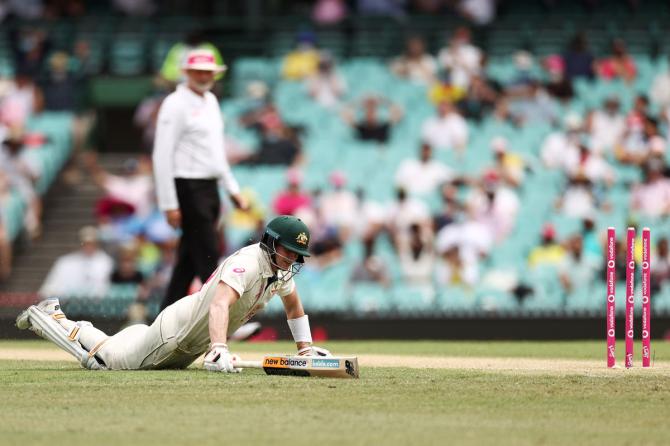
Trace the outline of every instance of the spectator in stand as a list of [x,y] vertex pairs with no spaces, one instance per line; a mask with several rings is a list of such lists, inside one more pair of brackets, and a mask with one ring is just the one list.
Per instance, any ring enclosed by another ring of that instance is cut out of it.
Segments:
[[589,116],[587,120],[587,130],[590,134],[590,147],[595,153],[605,154],[613,151],[615,147],[623,137],[626,126],[624,115],[620,111],[620,104],[617,96],[610,96],[604,101],[603,108],[593,111]]
[[267,102],[262,106],[246,113],[240,118],[240,122],[243,126],[252,128],[259,133],[260,145],[256,152],[240,156],[239,164],[264,165],[277,165],[294,166],[299,164],[302,159],[302,146],[299,129],[286,126],[276,106],[271,102]]
[[511,112],[509,108],[509,100],[504,96],[499,96],[495,103],[494,108],[492,114],[490,118],[491,123],[500,126],[506,126],[510,127],[515,124]]
[[301,31],[297,36],[296,47],[288,54],[284,58],[282,65],[282,78],[289,80],[300,80],[305,79],[316,74],[319,62],[319,52],[316,47],[316,38],[313,32],[307,31]]
[[565,159],[569,157],[578,158],[579,146],[581,143],[583,132],[583,122],[580,116],[575,114],[569,114],[565,117],[564,124],[564,130],[550,133],[543,141],[541,149],[541,158],[545,166],[550,169],[565,169]]
[[346,93],[346,85],[344,79],[335,71],[333,56],[321,51],[318,63],[316,73],[306,78],[305,86],[310,97],[317,103],[323,107],[328,108],[335,107]]
[[157,298],[159,301],[164,296],[167,290],[172,274],[176,260],[176,256],[178,244],[178,237],[171,237],[158,240],[154,239],[160,251],[159,261],[154,270],[151,276],[147,278],[146,285],[148,298]]
[[87,226],[78,231],[81,244],[80,250],[61,257],[56,261],[40,289],[39,294],[43,296],[57,296],[102,297],[106,295],[108,289],[113,268],[113,260],[103,251],[98,246],[98,232],[95,227]]
[[446,227],[456,222],[458,215],[463,211],[462,206],[458,199],[458,188],[453,184],[447,183],[441,186],[440,192],[442,207],[433,217],[433,222],[434,232],[437,233]]
[[465,150],[467,146],[469,138],[469,131],[467,123],[463,117],[459,114],[452,103],[445,101],[439,104],[437,108],[437,116],[429,117],[422,125],[421,136],[424,141],[434,148],[443,149],[452,149],[457,151],[462,154]]
[[459,88],[467,90],[472,76],[480,74],[483,61],[483,52],[471,42],[471,34],[469,29],[465,27],[461,27],[456,29],[449,43],[445,48],[441,49],[438,55],[438,61],[441,68],[449,73],[450,83]]
[[129,159],[124,162],[123,169],[123,175],[114,175],[105,171],[97,162],[95,154],[90,153],[87,158],[90,171],[95,183],[108,195],[107,199],[129,204],[133,209],[136,216],[144,221],[155,211],[154,189],[151,160],[145,156],[135,159]]
[[595,224],[596,220],[596,214],[586,215],[582,222],[582,233],[581,231],[582,238],[583,252],[585,256],[596,262],[602,261],[603,256],[602,241]]
[[563,246],[556,241],[556,232],[553,224],[545,224],[542,230],[541,237],[541,244],[531,250],[528,259],[528,266],[532,269],[543,266],[552,266],[558,268],[562,266],[567,261],[567,255]]
[[386,228],[386,210],[383,205],[372,200],[366,198],[364,189],[358,188],[356,192],[358,207],[358,216],[359,220],[357,226],[357,234],[359,239],[366,240],[373,239]]
[[401,162],[395,174],[395,186],[404,190],[412,196],[426,197],[436,192],[441,185],[446,182],[454,179],[455,173],[446,165],[439,161],[432,158],[432,148],[429,144],[424,142],[421,145],[418,159],[406,159]]
[[657,74],[654,79],[651,88],[649,92],[649,96],[655,104],[659,107],[662,112],[667,114],[668,110],[670,110],[670,69],[666,69],[666,70]]
[[510,151],[508,141],[505,137],[497,136],[492,139],[490,144],[494,159],[494,164],[489,171],[494,171],[503,182],[515,188],[519,187],[523,183],[525,176],[525,163],[523,158],[519,155]]
[[654,118],[644,116],[642,124],[643,127],[641,131],[637,125],[631,126],[630,130],[625,133],[625,138],[615,149],[616,160],[623,164],[630,164],[639,166],[645,163],[649,158],[658,154],[664,155],[666,144],[665,139],[659,134],[658,123]]
[[452,246],[457,245],[459,249],[459,256],[467,262],[478,263],[480,259],[487,257],[493,248],[495,240],[495,234],[492,232],[491,227],[482,217],[481,202],[475,199],[475,195],[471,194],[463,206],[464,210],[462,214],[458,216],[458,222],[446,226],[439,231],[436,236],[436,249],[443,256]]
[[47,56],[51,51],[51,42],[47,33],[43,29],[32,27],[16,28],[18,27],[9,27],[9,41],[13,55],[14,65],[19,73],[34,80],[38,78],[42,74],[44,62]]
[[312,199],[310,194],[301,190],[301,184],[303,179],[303,175],[300,171],[290,168],[287,172],[287,189],[281,192],[274,198],[272,206],[274,212],[278,215],[293,215],[303,207],[312,207]]
[[35,239],[41,235],[42,200],[35,189],[35,185],[41,175],[41,166],[38,166],[27,157],[24,147],[24,136],[22,128],[14,127],[9,130],[0,150],[0,164],[8,177],[11,187],[15,189],[27,205],[24,220],[24,226],[30,238]]
[[581,176],[590,182],[596,184],[605,184],[610,187],[614,182],[616,177],[614,169],[601,155],[592,151],[583,142],[578,145],[579,150],[576,153],[572,151],[566,154],[564,162],[564,169],[567,175],[571,177]]
[[376,283],[386,288],[391,285],[390,275],[384,261],[374,254],[374,248],[376,237],[364,239],[363,246],[363,258],[359,264],[355,265],[352,271],[351,283],[364,282],[369,282]]
[[574,235],[567,240],[566,245],[566,261],[559,266],[559,278],[563,287],[567,293],[573,292],[586,284],[592,284],[600,271],[601,260],[588,257],[584,254],[583,238],[579,235]]
[[71,58],[72,69],[78,79],[86,80],[92,76],[96,75],[98,73],[99,69],[98,65],[93,57],[92,58],[90,43],[87,39],[83,38],[75,41]]
[[472,196],[469,199],[473,205],[478,211],[478,219],[482,222],[489,226],[489,231],[496,243],[503,241],[513,230],[516,224],[516,220],[521,204],[517,193],[505,183],[495,170],[490,170],[484,174],[479,188],[474,189]]
[[643,167],[643,172],[644,178],[642,183],[635,185],[632,190],[631,197],[631,211],[646,217],[664,217],[670,215],[670,181],[663,174],[665,167],[664,163],[660,160],[656,159],[651,159]]
[[558,200],[557,205],[563,215],[570,217],[581,218],[585,218],[594,214],[597,209],[597,204],[593,189],[593,183],[586,177],[582,173],[570,178],[565,191]]
[[[343,120],[355,129],[357,138],[363,141],[374,141],[384,145],[389,140],[391,129],[403,118],[403,111],[400,107],[386,99],[372,96],[366,96],[361,102],[363,110],[363,116],[360,120],[356,120],[356,112],[353,108],[358,105],[354,103],[351,107],[345,107],[342,113]],[[385,119],[381,119],[378,111],[380,106],[386,106],[388,110],[388,117]]]
[[393,60],[391,64],[391,71],[397,76],[401,78],[406,79],[414,83],[428,86],[434,83],[436,79],[437,68],[437,64],[434,57],[425,51],[425,41],[420,36],[412,36],[406,40],[406,48],[404,53]]
[[496,0],[457,0],[455,7],[459,14],[468,20],[473,24],[479,26],[486,26],[491,24],[494,20],[496,16]]
[[544,61],[544,67],[549,77],[548,82],[544,85],[549,94],[563,103],[565,103],[574,97],[574,92],[571,81],[565,77],[565,66],[564,61],[559,55],[554,55],[547,57]]
[[596,69],[598,76],[606,80],[621,79],[629,83],[635,80],[637,73],[635,62],[631,55],[628,52],[625,43],[622,39],[615,39],[612,43],[612,52],[610,56],[596,62]]
[[69,57],[67,53],[59,51],[51,55],[49,59],[49,70],[47,74],[47,78],[41,83],[41,87],[44,97],[44,109],[50,111],[74,111],[77,105],[76,102],[78,83],[76,77],[69,71]]
[[334,190],[322,194],[319,204],[321,214],[327,225],[331,226],[336,228],[340,239],[344,241],[348,240],[358,223],[358,201],[356,195],[351,191],[346,189],[347,178],[343,172],[339,171],[335,171],[331,173],[329,180]]
[[528,51],[524,50],[520,50],[513,53],[512,59],[514,64],[515,71],[514,75],[509,83],[505,85],[505,90],[509,97],[513,97],[526,92],[533,84],[537,82],[537,75],[534,71],[535,63],[534,56]]
[[277,165],[290,167],[300,165],[303,159],[302,154],[302,143],[297,129],[282,126],[268,130],[262,137],[258,151],[249,155],[242,156],[238,164],[259,165]]
[[511,100],[510,105],[511,112],[517,124],[521,126],[530,125],[544,125],[548,124],[553,125],[559,122],[559,116],[560,106],[554,98],[549,95],[545,87],[537,81],[531,81],[526,88],[519,89]]
[[348,12],[347,3],[343,0],[317,0],[312,10],[312,20],[316,23],[322,26],[336,25],[346,19]]
[[436,265],[436,271],[435,276],[437,285],[443,287],[475,287],[479,278],[479,267],[477,259],[473,257],[464,256],[459,246],[455,244],[448,247],[441,252],[441,259]]
[[625,164],[638,164],[646,158],[649,147],[648,146],[649,139],[653,136],[658,135],[658,123],[649,116],[649,101],[647,97],[643,95],[638,95],[635,100],[633,107],[629,112],[626,118],[624,134],[615,147],[615,155],[618,161]]
[[402,274],[403,283],[414,286],[418,289],[423,291],[426,296],[432,297],[434,293],[433,281],[436,257],[434,247],[434,235],[432,231],[432,227],[428,225],[420,225],[415,223],[410,225],[408,233],[398,239],[397,248],[398,259]]
[[485,115],[489,115],[492,110],[496,107],[496,101],[500,102],[498,87],[480,75],[473,75],[465,97],[459,103],[459,107],[467,118],[481,120]]
[[410,228],[414,223],[420,226],[431,226],[431,217],[428,208],[424,202],[415,198],[408,196],[404,189],[397,189],[396,194],[396,200],[389,208],[387,214],[387,222],[395,245],[399,239],[408,235]]
[[137,247],[135,242],[128,242],[130,243],[125,243],[120,246],[117,258],[117,262],[111,276],[110,280],[112,284],[142,285],[144,281],[144,277],[137,267]]
[[313,192],[312,207],[303,206],[296,211],[295,216],[300,219],[310,228],[311,236],[311,247],[310,251],[313,255],[313,261],[318,269],[324,269],[341,260],[342,256],[343,241],[337,226],[330,224],[324,217],[321,205],[321,191],[317,190]]
[[570,81],[579,77],[590,79],[594,79],[594,57],[588,47],[588,42],[585,33],[581,32],[574,36],[568,47],[567,51],[563,54],[563,58],[565,67],[565,78]]
[[3,97],[0,106],[0,122],[9,127],[24,127],[27,119],[34,114],[42,111],[43,107],[43,96],[41,90],[27,73],[18,71],[15,76],[13,84]]

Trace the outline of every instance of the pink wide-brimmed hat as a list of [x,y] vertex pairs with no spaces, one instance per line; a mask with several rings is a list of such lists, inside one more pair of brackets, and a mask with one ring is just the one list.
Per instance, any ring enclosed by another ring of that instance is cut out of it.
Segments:
[[211,50],[205,49],[195,49],[188,53],[182,68],[185,70],[191,70],[212,71],[218,73],[224,72],[227,68],[225,65],[218,65],[214,54]]

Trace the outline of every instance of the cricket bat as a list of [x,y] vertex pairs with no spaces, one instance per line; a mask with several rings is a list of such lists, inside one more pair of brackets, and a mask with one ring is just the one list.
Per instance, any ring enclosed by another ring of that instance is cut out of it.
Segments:
[[312,376],[338,378],[359,378],[359,370],[357,357],[334,357],[312,356],[287,356],[264,356],[263,361],[249,361],[239,360],[234,362],[235,367],[240,368],[261,368],[269,375],[277,375],[300,376],[307,377]]

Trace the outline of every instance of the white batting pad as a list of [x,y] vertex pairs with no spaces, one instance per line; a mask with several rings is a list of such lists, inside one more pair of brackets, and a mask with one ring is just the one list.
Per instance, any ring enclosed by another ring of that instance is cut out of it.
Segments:
[[52,342],[65,351],[69,353],[77,359],[84,368],[91,369],[101,369],[100,365],[94,358],[89,356],[88,352],[82,348],[78,341],[71,340],[62,326],[51,317],[40,310],[35,306],[30,306],[27,311],[32,328],[30,329],[43,338]]

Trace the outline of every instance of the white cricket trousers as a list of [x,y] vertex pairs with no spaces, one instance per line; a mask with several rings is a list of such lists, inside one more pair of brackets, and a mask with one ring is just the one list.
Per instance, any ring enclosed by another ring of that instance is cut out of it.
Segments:
[[180,346],[177,337],[180,328],[178,323],[187,309],[182,299],[161,312],[151,326],[140,324],[130,326],[110,337],[100,330],[92,326],[80,327],[79,341],[84,348],[89,351],[98,347],[95,355],[104,361],[108,369],[117,370],[163,369],[174,368],[185,368],[198,358],[204,352],[206,347],[189,351]]

